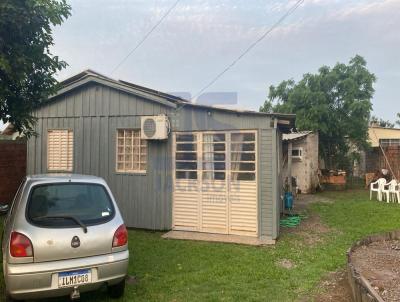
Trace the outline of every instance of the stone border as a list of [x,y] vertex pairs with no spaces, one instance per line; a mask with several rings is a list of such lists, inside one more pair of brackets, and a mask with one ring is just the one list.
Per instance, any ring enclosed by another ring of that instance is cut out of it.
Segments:
[[394,240],[400,240],[400,230],[395,231],[380,235],[374,235],[367,237],[362,240],[357,242],[348,250],[347,255],[347,265],[348,279],[352,292],[353,297],[353,301],[358,302],[384,302],[384,301],[377,291],[372,287],[368,280],[361,275],[355,268],[351,260],[351,256],[354,251],[358,248],[364,245],[368,245],[373,242],[385,241]]

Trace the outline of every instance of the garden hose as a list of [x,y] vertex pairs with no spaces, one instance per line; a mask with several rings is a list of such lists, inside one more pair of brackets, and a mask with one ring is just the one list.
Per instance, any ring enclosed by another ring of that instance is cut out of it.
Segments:
[[284,227],[288,227],[292,228],[298,226],[302,220],[307,218],[307,216],[303,214],[291,214],[293,215],[286,216],[286,218],[281,219],[280,222],[280,226]]

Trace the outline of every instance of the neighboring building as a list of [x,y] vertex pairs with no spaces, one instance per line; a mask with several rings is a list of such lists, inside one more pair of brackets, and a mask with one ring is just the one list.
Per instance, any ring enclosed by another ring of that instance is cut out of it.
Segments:
[[303,132],[298,132],[283,134],[284,149],[283,164],[283,171],[285,171],[283,175],[283,182],[290,175],[288,151],[290,149],[288,144],[291,144],[291,155],[292,159],[291,168],[291,174],[296,180],[297,188],[303,193],[314,193],[318,185],[319,154],[319,137],[318,133],[310,131],[301,131]]
[[14,127],[11,123],[7,122],[6,124],[2,125],[2,127],[0,131],[0,140],[15,140],[19,138],[20,138],[20,133],[14,129]]
[[362,152],[360,164],[359,163],[360,176],[367,174],[371,175],[383,169],[386,169],[393,173],[395,177],[400,178],[400,128],[384,128],[375,126],[373,127],[369,127],[369,140],[371,147],[366,152]]
[[[279,235],[279,225],[281,187],[279,183],[281,144],[281,134],[294,126],[294,115],[285,115],[233,110],[193,104],[177,97],[126,82],[111,79],[91,71],[85,71],[61,83],[61,89],[34,113],[38,120],[35,129],[39,135],[30,139],[28,143],[28,174],[55,172],[90,174],[100,176],[106,179],[115,196],[128,227],[142,228],[156,230],[175,230],[250,236],[264,243],[273,242]],[[155,140],[142,138],[158,135],[166,139]]]
[[398,128],[385,128],[379,127],[373,126],[375,127],[369,127],[368,131],[369,137],[369,141],[373,149],[374,148],[379,147],[379,145],[381,145],[385,147],[388,146],[400,146],[400,129]]

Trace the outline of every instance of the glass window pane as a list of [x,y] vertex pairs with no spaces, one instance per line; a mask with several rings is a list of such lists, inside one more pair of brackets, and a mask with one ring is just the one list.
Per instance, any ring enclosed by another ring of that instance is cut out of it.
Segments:
[[197,145],[195,144],[190,143],[184,144],[181,143],[176,145],[176,150],[179,151],[196,151],[197,147],[196,149]]
[[255,163],[242,163],[241,166],[241,170],[250,171],[254,171],[256,170]]
[[203,162],[203,169],[206,170],[225,170],[226,167],[225,162]]
[[176,160],[197,160],[197,154],[195,153],[176,153]]
[[225,140],[225,134],[213,134],[213,141],[216,142],[224,142]]
[[176,169],[179,170],[197,170],[197,162],[176,162]]
[[49,184],[36,186],[32,189],[27,208],[27,217],[36,225],[44,227],[81,227],[69,219],[56,219],[46,218],[46,216],[72,216],[77,218],[82,221],[85,225],[92,225],[108,221],[114,216],[114,208],[110,198],[106,190],[102,185],[92,184],[57,183],[59,184]]
[[225,180],[226,175],[225,172],[203,172],[203,180]]
[[[241,144],[241,151],[255,151],[255,144],[253,143],[245,143]],[[238,145],[240,145],[239,143]]]
[[250,181],[254,181],[255,179],[255,173],[241,173],[236,172],[232,173],[232,180]]
[[223,153],[214,153],[214,161],[225,161],[225,154]]
[[225,143],[203,143],[203,151],[208,152],[221,151],[225,151]]
[[232,141],[237,142],[254,141],[255,141],[255,133],[232,133],[231,138]]
[[194,134],[177,134],[176,137],[176,141],[179,142],[191,142],[195,141],[196,137],[196,135]]
[[197,172],[193,171],[176,171],[176,178],[179,179],[197,179]]
[[234,161],[255,161],[255,153],[231,153],[231,160]]
[[[117,132],[117,147],[118,145],[117,151],[118,157],[117,170],[120,172],[126,172],[145,171],[146,167],[147,155],[147,140],[140,140],[140,130],[126,129],[118,129]],[[144,164],[140,165],[139,161]]]

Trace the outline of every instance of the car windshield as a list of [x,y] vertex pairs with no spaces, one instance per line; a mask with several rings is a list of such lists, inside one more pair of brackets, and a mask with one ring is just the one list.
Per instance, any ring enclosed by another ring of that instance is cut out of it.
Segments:
[[48,184],[35,186],[32,190],[28,202],[27,217],[30,222],[36,225],[46,227],[77,227],[97,224],[106,222],[112,219],[114,215],[114,208],[111,199],[104,186],[98,184],[84,183],[58,183],[56,184]]

